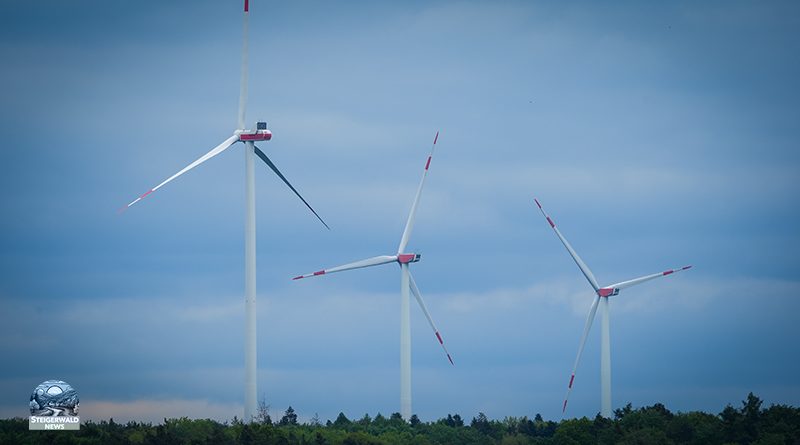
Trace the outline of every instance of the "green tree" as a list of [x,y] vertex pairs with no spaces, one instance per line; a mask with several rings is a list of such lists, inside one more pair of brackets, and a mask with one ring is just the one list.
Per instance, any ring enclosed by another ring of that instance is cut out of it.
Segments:
[[624,435],[617,443],[621,445],[670,445],[673,443],[668,439],[664,431],[649,427],[635,430]]
[[392,413],[389,419],[389,425],[390,425],[396,428],[400,428],[405,427],[406,423],[402,416],[399,412],[394,412],[396,413]]
[[723,432],[723,436],[726,442],[737,443],[742,436],[743,438],[743,419],[740,411],[729,405],[727,405],[720,414],[720,417],[722,421]]
[[347,429],[351,424],[350,420],[345,416],[343,412],[340,412],[339,414],[333,423],[333,426],[340,429]]
[[588,419],[584,417],[579,419],[570,419],[562,421],[558,426],[552,438],[556,444],[573,445],[593,445],[597,442],[592,432],[593,423]]
[[278,424],[280,426],[294,425],[298,425],[297,416],[293,408],[289,406],[280,420]]
[[744,435],[743,440],[747,442],[754,441],[759,435],[759,426],[761,415],[761,409],[762,401],[751,392],[747,395],[747,399],[743,401],[743,407],[741,408],[742,420],[742,428]]
[[344,445],[383,445],[386,443],[377,438],[364,432],[350,432],[344,439],[341,443]]
[[389,424],[389,420],[380,413],[377,413],[375,417],[372,422],[372,426],[378,430],[381,431],[386,428]]
[[784,405],[773,405],[761,412],[760,425],[760,431],[765,435],[779,435],[785,438],[785,443],[800,444],[800,408],[796,408]]
[[593,434],[596,438],[598,444],[605,444],[612,445],[618,443],[620,440],[622,435],[615,421],[604,417],[598,413],[595,418],[592,425]]
[[368,413],[365,413],[364,417],[357,421],[357,423],[365,428],[367,428],[371,425],[372,421],[372,420]]

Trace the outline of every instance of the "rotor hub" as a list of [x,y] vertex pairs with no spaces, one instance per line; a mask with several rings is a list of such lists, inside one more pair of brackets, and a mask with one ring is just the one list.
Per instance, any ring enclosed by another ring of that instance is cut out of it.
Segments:
[[415,254],[411,253],[413,254],[399,254],[397,255],[397,259],[398,263],[403,264],[407,264],[415,262],[417,262],[420,260],[421,256],[420,254]]

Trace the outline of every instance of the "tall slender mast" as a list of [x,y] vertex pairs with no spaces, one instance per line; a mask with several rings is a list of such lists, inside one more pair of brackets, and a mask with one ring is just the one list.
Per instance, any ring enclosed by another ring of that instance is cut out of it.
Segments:
[[402,417],[406,420],[411,419],[411,346],[410,323],[410,277],[408,264],[401,264],[401,294],[400,317],[400,407]]
[[[246,423],[253,421],[257,408],[257,382],[256,309],[256,242],[255,225],[254,142],[245,142],[245,315],[245,339],[244,350],[245,354],[244,419]],[[238,117],[238,129],[243,131],[245,124],[245,115],[247,91],[248,31],[249,1],[244,0],[242,63]]]
[[606,418],[612,418],[611,385],[611,368],[610,345],[610,337],[609,304],[608,297],[600,298],[601,334],[601,355],[600,360],[601,370],[600,374],[601,382],[601,415]]
[[257,368],[256,327],[256,254],[255,211],[254,160],[254,142],[246,142],[245,147],[245,278],[245,392],[244,421],[251,422],[256,414],[257,404],[257,380],[256,376]]

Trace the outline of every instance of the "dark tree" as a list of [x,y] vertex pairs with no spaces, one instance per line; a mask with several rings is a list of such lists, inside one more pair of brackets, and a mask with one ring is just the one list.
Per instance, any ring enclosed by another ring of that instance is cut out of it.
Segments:
[[442,419],[442,423],[450,427],[454,427],[455,425],[455,423],[451,414],[448,414],[447,417],[448,418]]
[[396,413],[392,413],[389,419],[389,424],[398,428],[404,426],[406,423],[402,416],[399,412],[394,412]]
[[633,404],[629,403],[627,405],[622,408],[614,410],[614,419],[617,420],[622,420],[624,417],[632,412],[632,405]]
[[373,425],[379,428],[383,428],[387,426],[388,424],[388,419],[381,414],[382,413],[377,413],[375,417],[372,422]]
[[486,416],[483,412],[479,412],[478,416],[472,419],[470,426],[475,429],[481,433],[489,436],[492,432],[491,424]]
[[357,421],[358,424],[364,427],[368,427],[372,424],[372,420],[368,413],[365,413],[364,417],[363,417]]
[[745,439],[754,440],[759,436],[759,427],[761,416],[761,409],[762,401],[751,392],[750,392],[743,404],[741,411],[743,419],[743,428],[745,436]]
[[731,442],[734,443],[739,441],[737,439],[743,436],[743,421],[741,413],[736,409],[729,405],[728,404],[720,414],[722,421],[724,436],[727,442]]
[[342,429],[345,429],[351,425],[351,423],[349,419],[342,413],[344,412],[340,412],[333,424],[334,427]]
[[284,416],[280,419],[279,424],[281,426],[292,425],[296,425],[298,424],[297,420],[297,416],[293,408],[290,405],[285,412]]

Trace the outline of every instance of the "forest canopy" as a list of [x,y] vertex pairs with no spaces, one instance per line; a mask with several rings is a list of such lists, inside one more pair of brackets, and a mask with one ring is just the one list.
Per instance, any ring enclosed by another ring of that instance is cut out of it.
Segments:
[[458,414],[450,414],[433,422],[423,422],[414,415],[406,422],[398,412],[385,417],[381,413],[351,419],[341,412],[335,419],[322,422],[316,415],[307,423],[300,423],[293,407],[288,407],[282,415],[273,419],[265,405],[260,406],[257,422],[246,424],[235,418],[228,423],[205,419],[166,419],[160,424],[133,422],[119,424],[113,420],[84,423],[79,431],[28,431],[28,420],[21,418],[0,420],[0,444],[185,444],[189,445],[206,444],[322,445],[481,444],[521,445],[528,444],[699,444],[709,445],[746,444],[800,444],[800,408],[783,405],[773,405],[764,409],[761,399],[750,393],[739,407],[727,406],[718,414],[699,412],[671,412],[661,403],[635,409],[630,404],[614,411],[613,420],[603,417],[571,419],[558,421],[544,420],[538,413],[532,420],[526,416],[491,420],[482,412],[467,421]]

